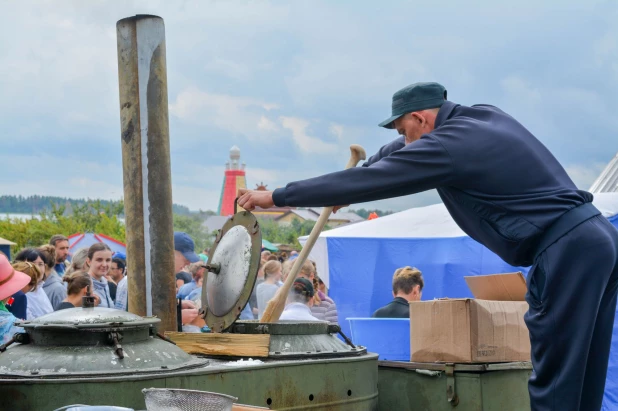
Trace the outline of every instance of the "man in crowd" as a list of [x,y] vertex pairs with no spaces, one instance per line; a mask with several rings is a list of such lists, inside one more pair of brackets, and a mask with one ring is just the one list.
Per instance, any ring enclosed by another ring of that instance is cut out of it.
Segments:
[[128,295],[126,271],[126,261],[118,257],[114,257],[112,260],[109,277],[117,284],[115,303],[115,308],[122,310],[127,310],[128,300]]
[[394,300],[385,306],[375,311],[372,317],[379,318],[410,318],[409,302],[414,301],[420,301],[424,284],[424,281],[421,273],[418,269],[407,266],[396,270],[393,277],[392,285]]
[[200,261],[199,256],[195,252],[195,244],[192,238],[186,232],[174,232],[174,243],[175,273],[181,271],[190,264]]
[[[199,256],[195,253],[195,244],[192,238],[185,232],[174,232],[174,243],[175,273],[184,270],[189,264],[198,262],[200,260]],[[198,316],[198,310],[195,304],[192,301],[184,300],[180,303],[182,308],[182,324],[186,324],[192,322]]]
[[54,268],[57,274],[61,277],[64,275],[66,267],[66,262],[69,255],[69,242],[67,237],[60,234],[58,234],[51,237],[49,244],[55,247],[56,264]]
[[342,205],[380,200],[436,189],[452,217],[462,230],[513,266],[532,266],[527,276],[529,310],[525,317],[530,336],[533,371],[528,385],[532,410],[600,410],[604,393],[618,290],[618,232],[592,203],[593,194],[578,189],[555,157],[532,133],[511,116],[496,107],[486,104],[467,106],[448,101],[446,89],[440,83],[414,83],[396,92],[392,99],[392,115],[379,126],[396,130],[400,136],[384,146],[361,166],[286,185],[273,191],[239,190],[238,205],[248,211],[276,206],[307,207],[334,206],[337,211]]

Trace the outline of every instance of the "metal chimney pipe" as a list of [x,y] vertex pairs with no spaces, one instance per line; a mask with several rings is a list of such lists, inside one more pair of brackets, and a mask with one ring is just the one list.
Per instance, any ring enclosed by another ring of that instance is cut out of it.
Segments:
[[128,277],[128,307],[130,312],[143,316],[155,315],[161,319],[160,329],[164,331],[176,331],[175,286],[171,175],[165,37],[164,20],[158,16],[138,15],[117,21],[117,41],[124,195],[126,224]]

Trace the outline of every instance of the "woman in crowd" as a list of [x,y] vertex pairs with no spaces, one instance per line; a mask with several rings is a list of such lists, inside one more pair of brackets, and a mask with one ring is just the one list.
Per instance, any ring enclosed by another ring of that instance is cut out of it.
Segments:
[[9,341],[15,333],[24,331],[21,327],[16,327],[14,324],[17,319],[12,313],[7,310],[6,305],[7,301],[11,299],[16,292],[27,287],[31,280],[29,276],[24,273],[18,271],[13,268],[5,255],[0,252],[0,343],[3,344]]
[[88,248],[82,248],[73,254],[71,261],[71,265],[67,269],[64,275],[68,275],[72,272],[84,270],[82,271],[89,271],[89,267],[87,262],[88,254]]
[[264,280],[264,266],[267,261],[261,260],[257,275],[256,281],[249,300],[249,305],[253,315],[253,319],[257,319],[259,311],[257,304],[257,288]]
[[312,315],[311,306],[313,305],[314,289],[310,280],[301,277],[295,280],[289,294],[286,306],[280,317],[280,320],[309,321],[322,321]]
[[114,302],[111,297],[107,281],[105,277],[108,273],[111,267],[112,257],[112,251],[105,243],[94,243],[88,250],[86,262],[89,268],[88,273],[92,279],[95,294],[97,294],[100,299],[99,307],[111,308],[115,307]]
[[[338,323],[338,315],[336,306],[333,299],[318,291],[313,295],[314,301],[311,310],[313,315],[320,320],[327,321],[331,323]],[[317,274],[315,263],[310,260],[306,260],[302,266],[298,275],[298,277],[303,277],[313,283],[314,280]]]
[[47,244],[40,247],[38,249],[42,257],[45,264],[45,279],[43,285],[43,290],[47,295],[54,310],[58,310],[58,307],[67,295],[67,291],[59,275],[54,271],[55,263],[55,246]]
[[[85,271],[73,271],[63,277],[63,281],[67,283],[67,297],[59,304],[58,310],[77,307],[82,307],[82,299],[87,293],[89,288],[92,293],[93,283],[91,276]],[[99,305],[100,299],[97,294],[93,294],[95,298],[95,305]]]
[[258,285],[256,293],[257,297],[258,315],[258,319],[261,319],[268,302],[273,298],[279,287],[276,283],[281,280],[282,272],[282,266],[280,262],[276,260],[269,260],[264,266],[264,282]]
[[47,295],[43,289],[43,283],[45,279],[45,270],[46,266],[42,254],[38,249],[32,248],[26,248],[17,253],[13,267],[17,270],[28,274],[31,278],[30,290],[24,290],[28,301],[26,315],[27,320],[34,319],[54,311],[51,303]]

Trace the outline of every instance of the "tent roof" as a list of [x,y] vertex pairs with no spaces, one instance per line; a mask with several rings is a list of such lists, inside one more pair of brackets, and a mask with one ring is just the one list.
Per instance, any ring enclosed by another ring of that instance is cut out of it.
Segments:
[[6,239],[0,237],[0,245],[15,245],[17,244]]
[[262,239],[262,248],[272,252],[276,252],[280,250],[275,246],[275,245],[268,241],[264,239]]
[[102,234],[88,233],[77,233],[68,237],[70,250],[73,252],[78,249],[87,248],[96,243],[102,242],[108,245],[113,252],[122,252],[126,253],[126,245],[123,243],[108,236]]
[[618,192],[618,154],[616,154],[606,167],[601,173],[592,185],[589,190],[591,193],[614,192]]

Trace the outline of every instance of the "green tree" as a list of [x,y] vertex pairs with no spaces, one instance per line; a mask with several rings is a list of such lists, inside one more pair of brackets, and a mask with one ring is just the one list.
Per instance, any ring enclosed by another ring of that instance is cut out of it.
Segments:
[[186,232],[194,240],[196,252],[199,253],[210,248],[212,246],[214,237],[217,234],[209,232],[203,224],[202,219],[196,215],[184,215],[174,214],[173,217],[174,231],[179,231]]
[[[301,248],[298,237],[309,235],[315,224],[315,222],[311,221],[305,221],[301,222],[299,219],[295,219],[288,225],[281,225],[272,220],[266,219],[260,219],[259,222],[262,235],[262,238],[276,244],[287,244],[299,249]],[[324,230],[330,229],[330,226],[325,226]]]

